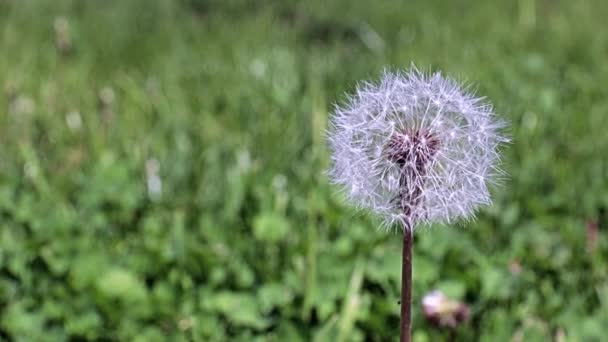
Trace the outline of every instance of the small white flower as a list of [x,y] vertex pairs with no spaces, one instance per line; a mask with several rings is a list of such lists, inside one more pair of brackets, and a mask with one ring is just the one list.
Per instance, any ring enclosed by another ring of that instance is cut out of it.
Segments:
[[70,130],[74,132],[79,131],[82,127],[82,121],[80,113],[76,111],[71,111],[65,116],[66,123]]
[[148,192],[149,197],[154,200],[158,200],[162,193],[162,180],[159,174],[160,168],[160,164],[158,160],[153,158],[147,160],[145,165],[146,175],[146,180]]
[[460,324],[468,320],[470,316],[470,309],[466,304],[449,298],[442,292],[438,290],[434,290],[423,297],[422,302],[422,307],[425,318],[435,325],[442,327],[456,328]]
[[330,175],[333,181],[342,186],[349,199],[360,207],[369,209],[382,216],[387,225],[399,223],[412,230],[414,225],[435,222],[449,222],[461,218],[470,218],[478,205],[491,203],[487,185],[500,171],[497,165],[499,161],[498,147],[507,140],[499,131],[505,124],[496,118],[491,105],[476,97],[454,81],[444,77],[439,73],[428,75],[413,68],[408,72],[385,72],[379,83],[364,83],[357,88],[356,93],[343,106],[337,107],[332,117],[328,138],[332,153]]

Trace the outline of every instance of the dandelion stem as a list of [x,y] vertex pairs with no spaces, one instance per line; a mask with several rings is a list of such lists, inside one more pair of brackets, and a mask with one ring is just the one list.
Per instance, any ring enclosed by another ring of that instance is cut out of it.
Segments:
[[[420,204],[423,188],[427,162],[437,151],[439,140],[433,135],[427,132],[414,131],[406,139],[402,136],[395,136],[391,142],[391,153],[390,158],[398,163],[402,169],[400,180],[401,193],[400,198],[400,205],[404,216],[403,229],[402,268],[401,307],[400,336],[400,342],[411,342],[411,303],[412,281],[412,257],[413,235],[415,217],[413,211]],[[411,170],[407,165],[408,161],[413,163],[415,169]],[[424,149],[420,149],[421,144],[424,145]],[[408,186],[410,182],[414,186]]]
[[413,230],[407,223],[404,227],[404,231],[402,257],[402,271],[401,304],[400,338],[400,342],[411,342],[411,303],[412,281],[412,257],[413,235]]

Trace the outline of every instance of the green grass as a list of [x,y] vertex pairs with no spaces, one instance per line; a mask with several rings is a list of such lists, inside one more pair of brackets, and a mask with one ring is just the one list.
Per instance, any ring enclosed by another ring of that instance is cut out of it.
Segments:
[[[447,73],[474,85],[511,124],[512,144],[504,149],[504,167],[511,177],[494,192],[495,204],[481,211],[477,220],[465,226],[428,228],[417,232],[414,255],[414,334],[416,342],[446,340],[452,334],[424,322],[419,302],[425,293],[438,288],[471,306],[473,318],[454,333],[458,341],[602,341],[608,319],[608,133],[608,62],[607,1],[319,1],[144,1],[68,1],[0,0],[0,169],[0,340],[29,341],[95,340],[102,341],[394,341],[399,332],[400,235],[376,229],[377,221],[354,211],[340,199],[324,174],[329,162],[323,134],[333,105],[360,80],[377,77],[385,67],[402,68],[415,65]],[[55,47],[54,21],[61,16],[68,21],[72,49],[64,54]],[[161,196],[148,195],[146,162],[156,159],[163,192]],[[586,251],[586,225],[599,221],[600,233],[596,250]],[[102,101],[99,93],[111,90],[115,99]],[[522,271],[511,272],[518,261]]]

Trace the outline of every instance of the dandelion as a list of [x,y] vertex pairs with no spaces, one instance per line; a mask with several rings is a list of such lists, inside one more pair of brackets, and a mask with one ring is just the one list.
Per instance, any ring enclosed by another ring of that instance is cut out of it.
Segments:
[[450,223],[459,220],[472,218],[477,207],[491,203],[488,185],[500,175],[498,147],[508,140],[499,132],[505,124],[496,118],[491,105],[454,81],[438,73],[426,74],[414,68],[407,72],[386,72],[378,83],[363,83],[343,106],[337,107],[332,118],[328,138],[332,153],[330,175],[333,182],[342,186],[347,198],[356,205],[380,216],[387,227],[400,226],[404,233],[402,300],[402,341],[409,341],[410,330],[411,282],[411,247],[415,227],[432,223]]

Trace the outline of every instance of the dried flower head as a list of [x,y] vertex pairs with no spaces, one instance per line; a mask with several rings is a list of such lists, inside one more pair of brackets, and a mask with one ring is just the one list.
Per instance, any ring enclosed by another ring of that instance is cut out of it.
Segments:
[[422,307],[425,318],[433,324],[439,327],[446,327],[454,329],[459,325],[467,321],[470,316],[470,309],[466,304],[449,298],[442,292],[437,290],[436,290],[425,295],[422,300]]
[[492,106],[450,79],[443,77],[440,73],[426,74],[413,68],[408,72],[385,72],[379,83],[364,83],[357,88],[356,94],[349,99],[345,105],[337,108],[331,120],[329,143],[333,153],[330,174],[333,181],[343,187],[349,199],[360,207],[367,208],[383,217],[386,224],[402,223],[408,230],[421,223],[448,222],[462,218],[470,218],[478,205],[491,203],[487,185],[501,171],[496,167],[499,161],[498,148],[506,139],[500,132],[504,122],[496,119]]

